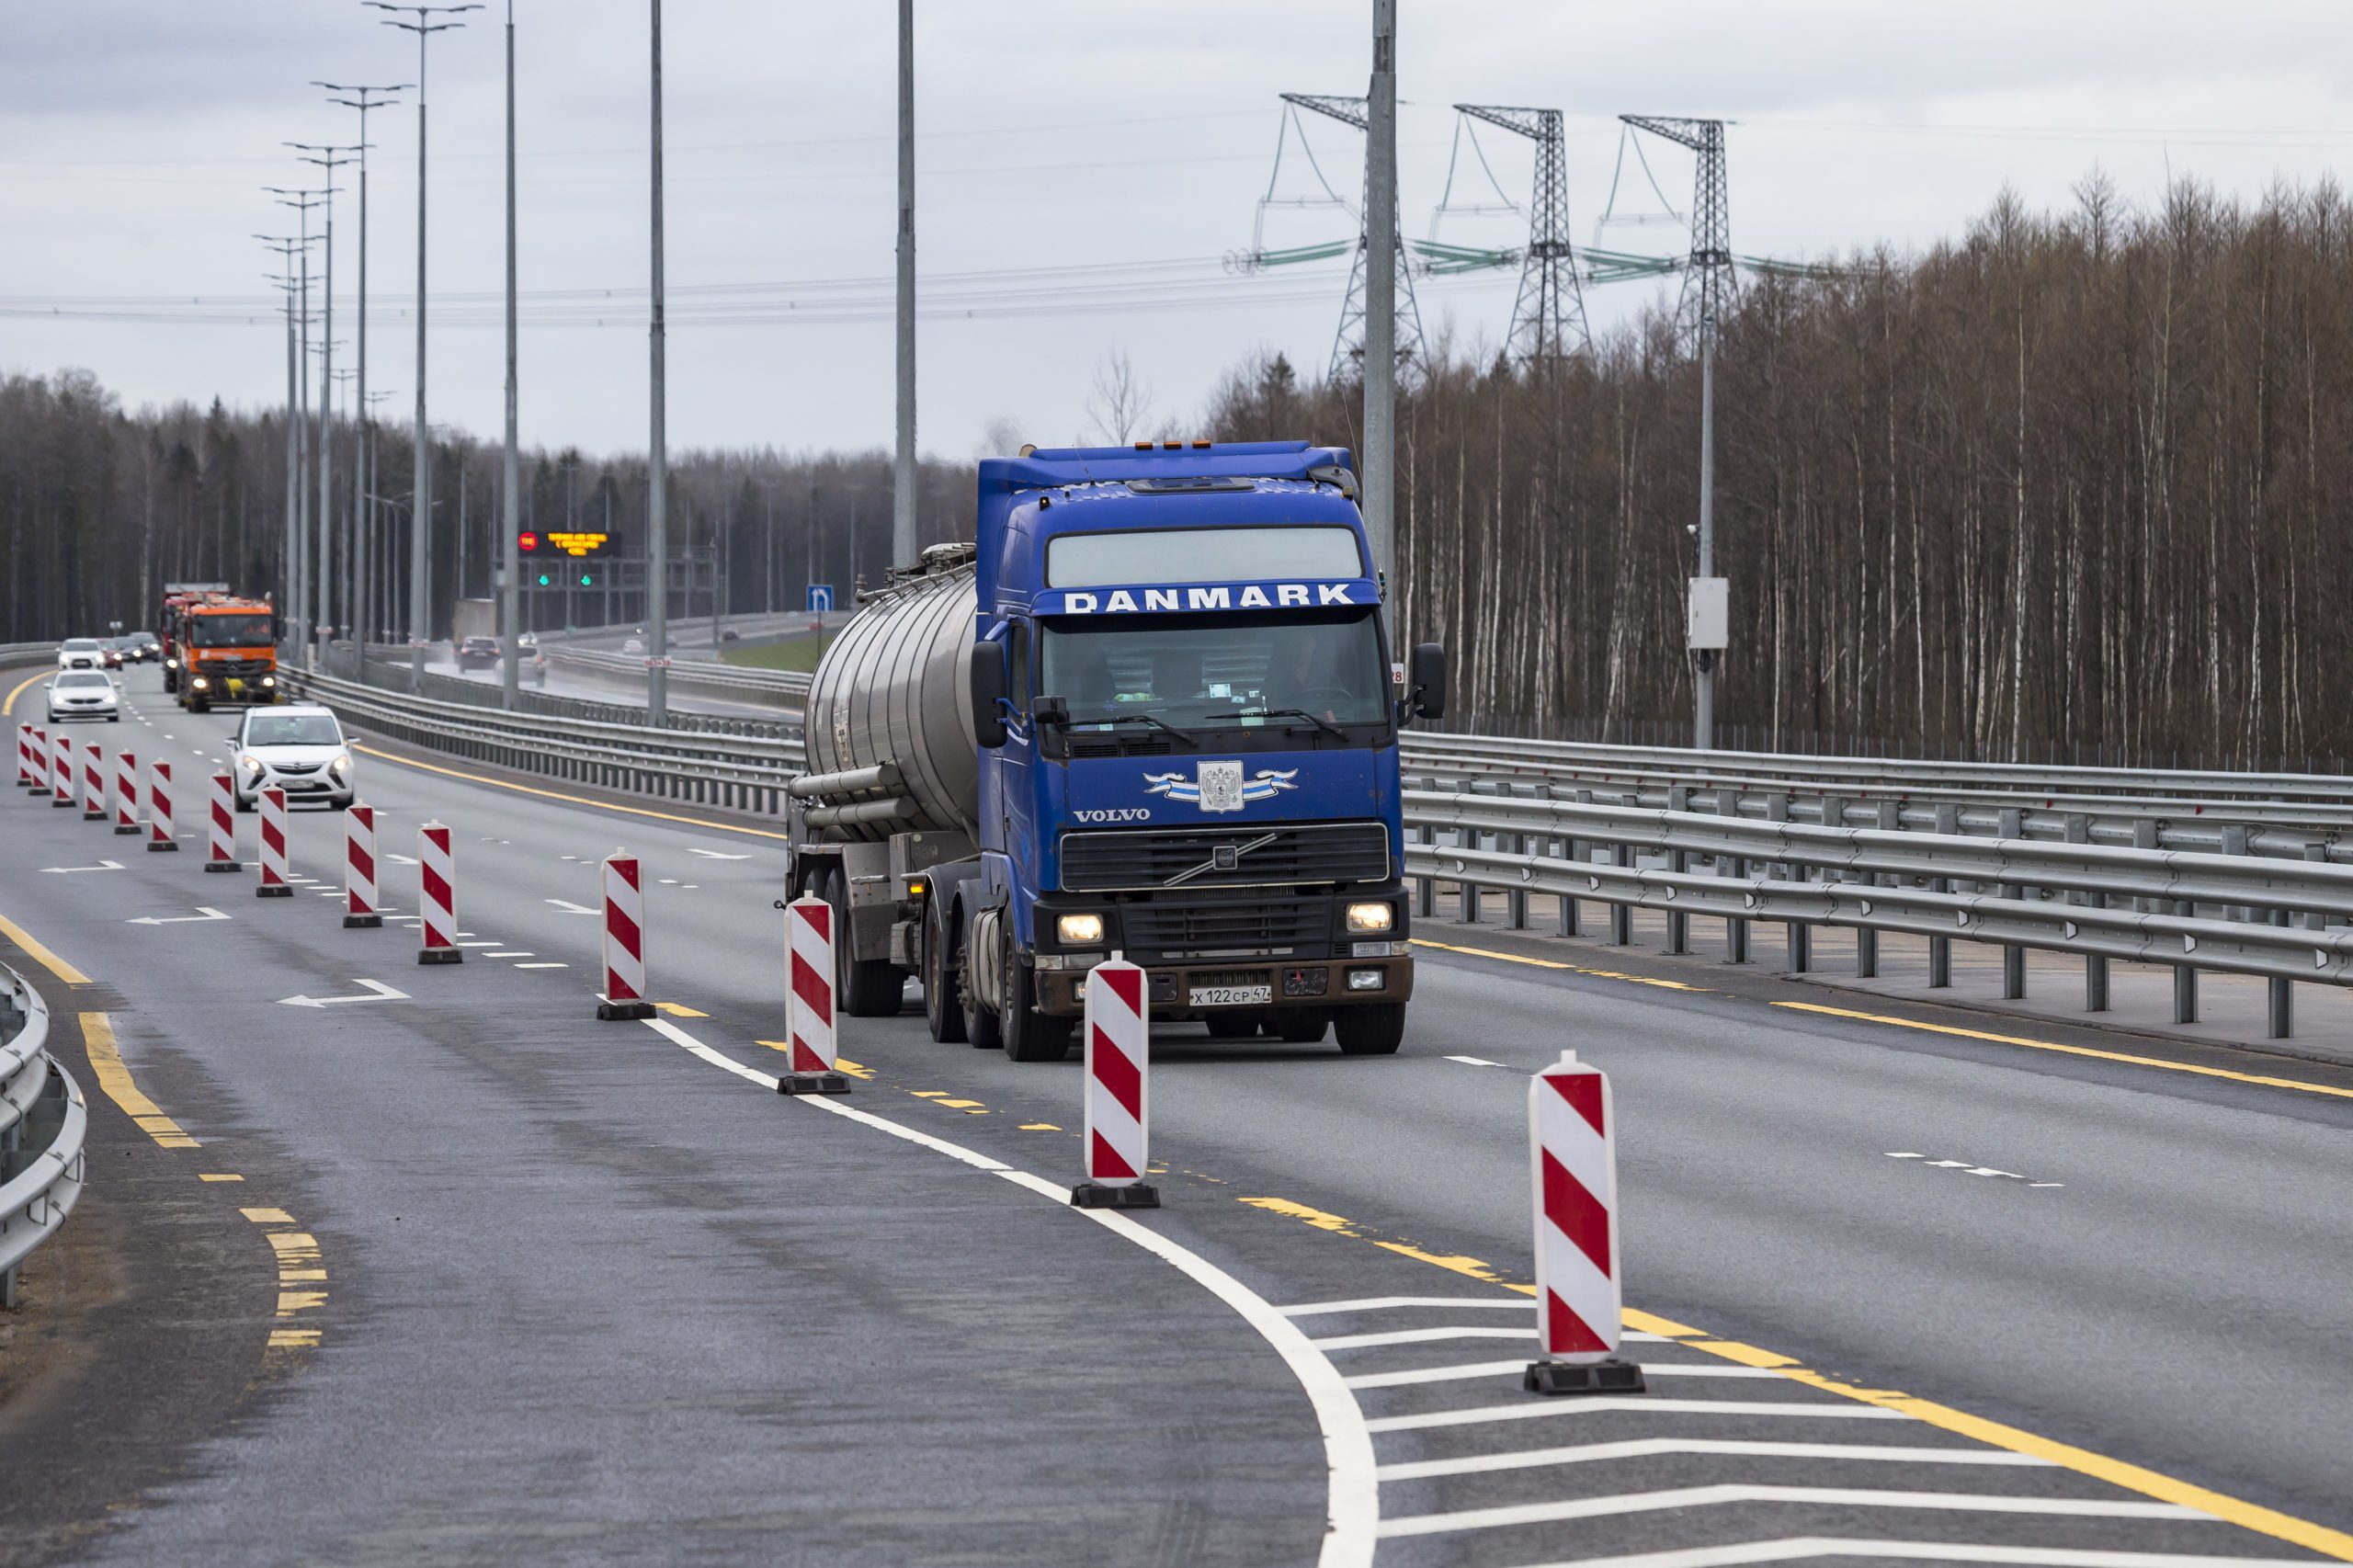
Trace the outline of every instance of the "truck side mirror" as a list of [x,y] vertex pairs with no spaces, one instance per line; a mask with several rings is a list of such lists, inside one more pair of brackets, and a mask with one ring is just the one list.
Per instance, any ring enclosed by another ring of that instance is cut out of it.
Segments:
[[1002,707],[1007,692],[1005,651],[1000,643],[983,642],[976,647],[971,668],[971,692],[972,714],[977,744],[993,750],[1005,744],[1007,733]]
[[1437,643],[1421,643],[1415,646],[1411,657],[1407,707],[1420,717],[1437,719],[1444,717],[1447,704],[1447,658],[1443,646]]

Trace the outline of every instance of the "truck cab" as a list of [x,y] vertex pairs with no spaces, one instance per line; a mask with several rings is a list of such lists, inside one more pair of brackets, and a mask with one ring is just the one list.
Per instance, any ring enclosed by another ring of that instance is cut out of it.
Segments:
[[[927,553],[932,569],[972,573],[967,728],[975,760],[967,830],[889,834],[890,854],[849,853],[831,888],[847,893],[851,964],[921,973],[934,1036],[1003,1045],[1017,1060],[1051,1059],[1066,1050],[1088,969],[1116,953],[1146,968],[1154,1021],[1196,1019],[1228,1040],[1265,1034],[1301,1043],[1335,1033],[1343,1051],[1378,1055],[1397,1050],[1412,989],[1396,745],[1400,725],[1443,711],[1444,656],[1434,645],[1416,650],[1410,680],[1392,660],[1347,451],[1294,442],[1037,450],[981,463],[977,544],[954,561],[945,546]],[[889,764],[887,782],[838,767],[812,792],[826,823],[891,821],[909,770],[904,757],[869,757],[847,740],[826,756],[823,669],[811,710],[812,762]]]

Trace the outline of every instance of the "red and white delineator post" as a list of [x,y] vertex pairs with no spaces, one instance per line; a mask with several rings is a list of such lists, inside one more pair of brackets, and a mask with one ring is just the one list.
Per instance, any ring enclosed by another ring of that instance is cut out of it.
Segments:
[[36,793],[46,793],[48,789],[48,739],[46,732],[38,726],[28,725],[23,727],[28,733],[23,738],[28,773],[25,782],[27,789]]
[[237,872],[243,869],[235,858],[234,788],[233,777],[226,772],[210,775],[208,838],[208,858],[203,869],[208,872]]
[[1578,1062],[1574,1051],[1563,1051],[1558,1062],[1534,1074],[1529,1086],[1540,1358],[1527,1368],[1522,1386],[1529,1392],[1548,1394],[1643,1392],[1645,1386],[1641,1367],[1616,1358],[1621,1335],[1622,1294],[1618,1232],[1613,1113],[1608,1079],[1597,1068]]
[[259,879],[256,891],[257,897],[290,897],[293,892],[289,878],[286,791],[274,786],[257,791],[260,812]]
[[119,835],[135,835],[141,832],[137,765],[134,754],[125,751],[118,754],[114,792],[115,809],[115,834]]
[[347,928],[378,928],[383,924],[378,904],[375,835],[375,812],[373,807],[355,801],[345,812],[347,829],[346,865],[346,911],[341,924]]
[[74,764],[72,740],[61,731],[52,736],[50,759],[50,774],[52,809],[70,808],[74,804]]
[[786,905],[788,960],[788,1071],[779,1077],[779,1094],[847,1094],[849,1090],[847,1080],[837,1069],[835,971],[835,911],[826,900],[805,895]]
[[619,848],[600,864],[604,919],[603,955],[604,985],[596,1012],[598,1019],[611,1021],[647,1019],[655,1015],[646,993],[642,884],[638,859]]
[[151,763],[149,773],[149,837],[145,847],[152,852],[176,852],[180,847],[176,840],[172,771],[168,763],[158,760]]
[[17,733],[17,781],[19,786],[28,790],[36,787],[36,772],[33,752],[34,736],[37,733],[29,722],[19,722]]
[[444,824],[430,821],[419,829],[418,846],[420,937],[419,964],[452,964],[462,962],[463,950],[455,945],[454,864],[450,830]]
[[1142,1180],[1148,1167],[1148,1119],[1149,1027],[1145,971],[1116,956],[1090,970],[1083,991],[1086,1079],[1083,1136],[1086,1177],[1072,1189],[1072,1204],[1086,1208],[1158,1208],[1157,1188]]
[[83,818],[86,821],[105,821],[109,814],[108,809],[108,778],[103,747],[95,742],[85,744],[84,756],[83,787]]

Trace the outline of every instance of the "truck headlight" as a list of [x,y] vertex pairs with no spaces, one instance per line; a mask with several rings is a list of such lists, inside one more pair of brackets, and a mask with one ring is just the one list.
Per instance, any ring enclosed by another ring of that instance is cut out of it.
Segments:
[[1347,929],[1353,933],[1384,933],[1393,929],[1394,915],[1392,905],[1385,902],[1373,903],[1356,903],[1348,905],[1346,912]]
[[259,682],[264,688],[274,688],[276,685],[275,676],[264,676]]
[[193,688],[199,690],[206,689],[210,683],[207,677],[200,676],[193,677]]
[[165,662],[167,668],[176,669],[179,665],[180,661],[175,656],[167,658]]
[[1065,944],[1082,946],[1099,943],[1104,937],[1104,923],[1101,915],[1097,914],[1071,914],[1058,916],[1056,927],[1059,940]]

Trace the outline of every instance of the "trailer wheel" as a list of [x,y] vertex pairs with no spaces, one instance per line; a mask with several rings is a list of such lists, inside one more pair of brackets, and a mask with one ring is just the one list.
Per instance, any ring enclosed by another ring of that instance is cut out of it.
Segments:
[[1405,1005],[1401,1002],[1365,1005],[1335,1009],[1334,1030],[1341,1052],[1351,1055],[1391,1055],[1398,1051],[1404,1037]]
[[838,867],[826,870],[821,895],[834,907],[835,930],[836,977],[841,1012],[858,1017],[896,1017],[902,1009],[905,972],[887,960],[858,960],[853,955],[847,878]]
[[955,968],[949,957],[950,936],[935,905],[931,905],[926,924],[922,981],[926,1021],[931,1037],[938,1043],[962,1043],[968,1039],[967,1020],[955,992]]
[[999,1022],[1006,1056],[1019,1062],[1062,1061],[1072,1040],[1075,1021],[1073,1017],[1046,1016],[1034,1011],[1034,971],[1007,957],[1006,980],[1007,1010]]

